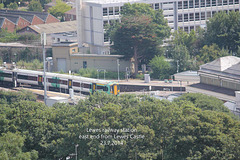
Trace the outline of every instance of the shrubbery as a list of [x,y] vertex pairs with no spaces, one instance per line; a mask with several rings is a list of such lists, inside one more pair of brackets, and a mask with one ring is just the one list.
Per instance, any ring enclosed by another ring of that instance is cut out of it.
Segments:
[[[240,160],[240,137],[239,133],[240,127],[240,121],[232,118],[232,114],[223,108],[218,108],[221,103],[219,100],[200,95],[191,94],[185,95],[174,102],[163,101],[144,96],[128,95],[127,94],[118,96],[97,93],[90,95],[88,99],[79,101],[78,105],[72,106],[64,104],[56,104],[52,107],[48,107],[40,103],[20,100],[15,100],[15,96],[12,96],[13,100],[9,100],[10,104],[0,104],[0,141],[6,138],[6,134],[14,138],[18,137],[19,141],[14,141],[15,148],[18,147],[18,153],[27,153],[21,155],[26,159],[37,159],[41,160],[54,159],[64,159],[75,151],[75,145],[78,144],[78,158],[86,160],[109,159],[113,160],[124,159],[137,159],[141,160],[150,159],[231,159]],[[123,132],[118,133],[119,136],[139,135],[143,135],[145,138],[135,139],[117,139],[123,143],[119,145],[101,145],[102,141],[108,141],[112,143],[114,139],[79,139],[79,135],[114,135],[114,132],[87,132],[87,129],[110,129],[134,129],[135,133]],[[0,160],[5,158],[2,156],[11,155],[12,149],[6,149],[0,146]],[[199,96],[204,99],[208,99],[209,104],[200,105]],[[24,146],[21,145],[24,139]],[[21,151],[24,147],[24,152]]]
[[[95,78],[104,79],[104,73],[103,71],[99,72],[95,69],[91,68],[81,68],[77,73],[77,75],[84,76],[82,77]],[[118,73],[116,72],[106,71],[105,74],[105,79],[118,79]],[[119,75],[120,79],[125,79],[125,72],[120,72]]]

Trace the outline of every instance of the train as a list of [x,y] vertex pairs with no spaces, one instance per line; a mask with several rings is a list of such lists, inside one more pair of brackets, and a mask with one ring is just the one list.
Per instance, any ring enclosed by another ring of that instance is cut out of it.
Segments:
[[[92,94],[97,91],[102,92],[104,92],[108,94],[119,95],[120,91],[120,88],[118,83],[105,80],[102,80],[71,75],[55,73],[50,72],[46,72],[46,83],[48,90],[61,92],[65,93],[69,93],[69,89],[73,89],[74,92],[79,93],[88,94]],[[15,87],[23,85],[29,85],[32,87],[44,88],[44,74],[42,71],[38,71],[22,69],[12,68],[14,69],[8,69],[5,67],[0,67],[0,85],[4,86],[9,85]]]

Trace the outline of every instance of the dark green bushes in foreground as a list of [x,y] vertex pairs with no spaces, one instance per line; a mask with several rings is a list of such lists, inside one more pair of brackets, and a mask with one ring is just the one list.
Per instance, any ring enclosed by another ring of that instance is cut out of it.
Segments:
[[[240,159],[240,137],[239,133],[240,129],[240,121],[225,109],[221,101],[201,95],[189,94],[185,95],[174,102],[162,101],[147,97],[137,97],[134,95],[122,95],[118,97],[102,94],[95,94],[73,106],[62,104],[58,104],[53,107],[47,107],[41,103],[30,101],[11,101],[11,104],[6,103],[2,103],[0,107],[0,131],[1,135],[0,140],[6,139],[6,133],[11,136],[16,137],[20,136],[17,147],[19,152],[13,154],[11,147],[0,146],[0,160],[4,156],[8,155],[9,159],[13,159],[21,154],[22,159],[37,159],[37,154],[39,159],[65,159],[69,154],[74,153],[76,144],[78,144],[78,159],[90,160],[99,159],[103,160],[136,159],[204,159]],[[108,139],[102,137],[117,135],[114,131],[107,132],[101,129],[119,129],[118,136],[124,136],[130,138]],[[202,103],[200,99],[205,99],[210,103]],[[82,139],[85,134],[90,136],[86,139]],[[138,139],[131,137],[139,135]],[[102,138],[96,139],[99,134]],[[119,132],[124,128],[125,132]],[[24,140],[24,145],[21,144],[22,140]],[[128,129],[133,132],[127,132]],[[94,133],[92,129],[96,129]],[[73,160],[76,157],[72,156]]]

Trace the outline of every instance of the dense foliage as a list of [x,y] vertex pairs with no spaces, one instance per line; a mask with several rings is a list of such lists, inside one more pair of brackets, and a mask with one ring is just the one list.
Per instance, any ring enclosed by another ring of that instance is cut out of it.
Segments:
[[159,57],[161,56],[155,56],[150,62],[149,64],[152,70],[151,77],[152,78],[158,79],[162,80],[167,78],[168,79],[170,74],[173,73],[172,70],[172,69],[169,62],[167,62],[163,56]]
[[54,16],[56,17],[60,17],[63,18],[65,12],[69,11],[71,8],[72,7],[68,5],[65,3],[61,1],[63,0],[56,0],[56,5],[50,8],[49,8],[48,12]]
[[29,3],[28,7],[28,11],[32,11],[41,12],[43,11],[43,8],[39,0],[33,0]]
[[[39,102],[27,101],[24,97],[17,100],[8,100],[0,102],[0,141],[13,145],[15,147],[6,148],[6,145],[0,147],[0,156],[10,157],[13,153],[12,150],[17,149],[14,156],[17,157],[21,155],[22,159],[38,159],[42,160],[59,159],[65,159],[72,153],[74,153],[75,145],[78,144],[78,159],[90,160],[100,159],[104,160],[111,159],[180,159],[239,159],[240,141],[240,121],[224,108],[221,101],[216,99],[198,94],[189,94],[185,95],[174,102],[162,101],[147,97],[137,97],[134,95],[122,95],[118,97],[110,95],[96,93],[85,100],[81,100],[77,105],[73,106],[62,104],[57,104],[52,107],[48,107]],[[132,129],[131,133],[127,131],[118,133],[119,136],[140,135],[145,138],[114,139],[122,142],[117,145],[106,145],[113,143],[113,139],[95,138],[79,139],[80,136],[87,135],[96,136],[101,133],[102,136],[117,135],[113,132],[89,132],[89,129]],[[9,137],[13,137],[16,141],[12,142]],[[9,95],[10,93],[1,92],[1,94]],[[75,159],[74,155],[69,157]],[[203,100],[207,99],[207,103]],[[106,143],[100,141],[108,141]],[[22,145],[24,140],[24,146]]]
[[125,58],[129,59],[133,57],[134,61],[135,77],[138,72],[138,66],[139,62],[143,61],[147,63],[151,59],[157,54],[159,45],[162,44],[162,40],[166,37],[168,37],[170,33],[170,29],[167,24],[167,22],[164,18],[161,10],[155,11],[154,9],[150,8],[148,4],[140,3],[136,3],[132,4],[128,3],[123,6],[121,14],[121,23],[118,23],[109,29],[111,33],[110,34],[110,39],[115,43],[111,46],[117,54],[121,54],[125,55]]
[[210,45],[214,43],[218,45],[221,49],[222,48],[228,49],[234,53],[236,53],[240,44],[240,16],[239,12],[230,11],[229,14],[222,12],[217,13],[216,15],[207,22],[207,30],[205,36],[206,36],[206,40],[205,38],[207,44]]

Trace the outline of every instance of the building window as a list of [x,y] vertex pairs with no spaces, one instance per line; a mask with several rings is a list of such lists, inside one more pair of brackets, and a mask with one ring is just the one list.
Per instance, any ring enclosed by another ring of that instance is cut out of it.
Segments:
[[108,25],[108,21],[103,21],[103,27],[106,27]]
[[212,6],[216,6],[216,0],[212,0]]
[[159,3],[156,3],[155,6],[155,10],[159,10]]
[[199,8],[199,0],[195,0],[195,8]]
[[109,7],[109,15],[113,15],[113,7]]
[[184,14],[184,22],[187,22],[188,20],[188,14]]
[[216,11],[214,11],[213,10],[212,15],[213,18],[214,14],[216,14]]
[[183,14],[179,14],[178,17],[178,22],[183,22],[182,15]]
[[190,31],[194,30],[194,26],[190,26]]
[[190,0],[189,3],[189,8],[193,8],[193,0]]
[[211,5],[211,4],[210,0],[206,0],[206,7],[210,7]]
[[211,18],[211,12],[207,12],[207,19]]
[[182,9],[182,1],[179,1],[178,4],[178,9]]
[[223,0],[223,5],[227,5],[227,3],[228,5],[227,0]]
[[109,40],[108,36],[105,32],[104,34],[104,42],[108,42]]
[[239,0],[235,0],[235,4],[239,4]]
[[188,9],[188,1],[184,1],[184,9]]
[[184,27],[184,31],[188,33],[188,27]]
[[229,5],[232,5],[233,4],[233,0],[229,0]]
[[115,15],[119,15],[119,7],[115,7]]
[[201,20],[205,20],[205,12],[201,12]]
[[150,7],[154,9],[154,4],[150,4]]
[[200,20],[199,15],[199,13],[195,13],[195,21],[199,21]]
[[72,52],[75,52],[76,50],[77,49],[72,49]]
[[87,61],[83,61],[83,68],[87,68]]
[[201,0],[201,7],[205,7],[205,0]]
[[107,12],[107,8],[103,8],[103,16],[107,16],[108,15]]
[[194,14],[192,13],[190,13],[189,17],[190,15],[190,21],[194,21]]
[[218,6],[221,6],[222,4],[222,0],[218,0]]
[[109,23],[111,25],[112,25],[117,21],[114,20],[110,20]]

